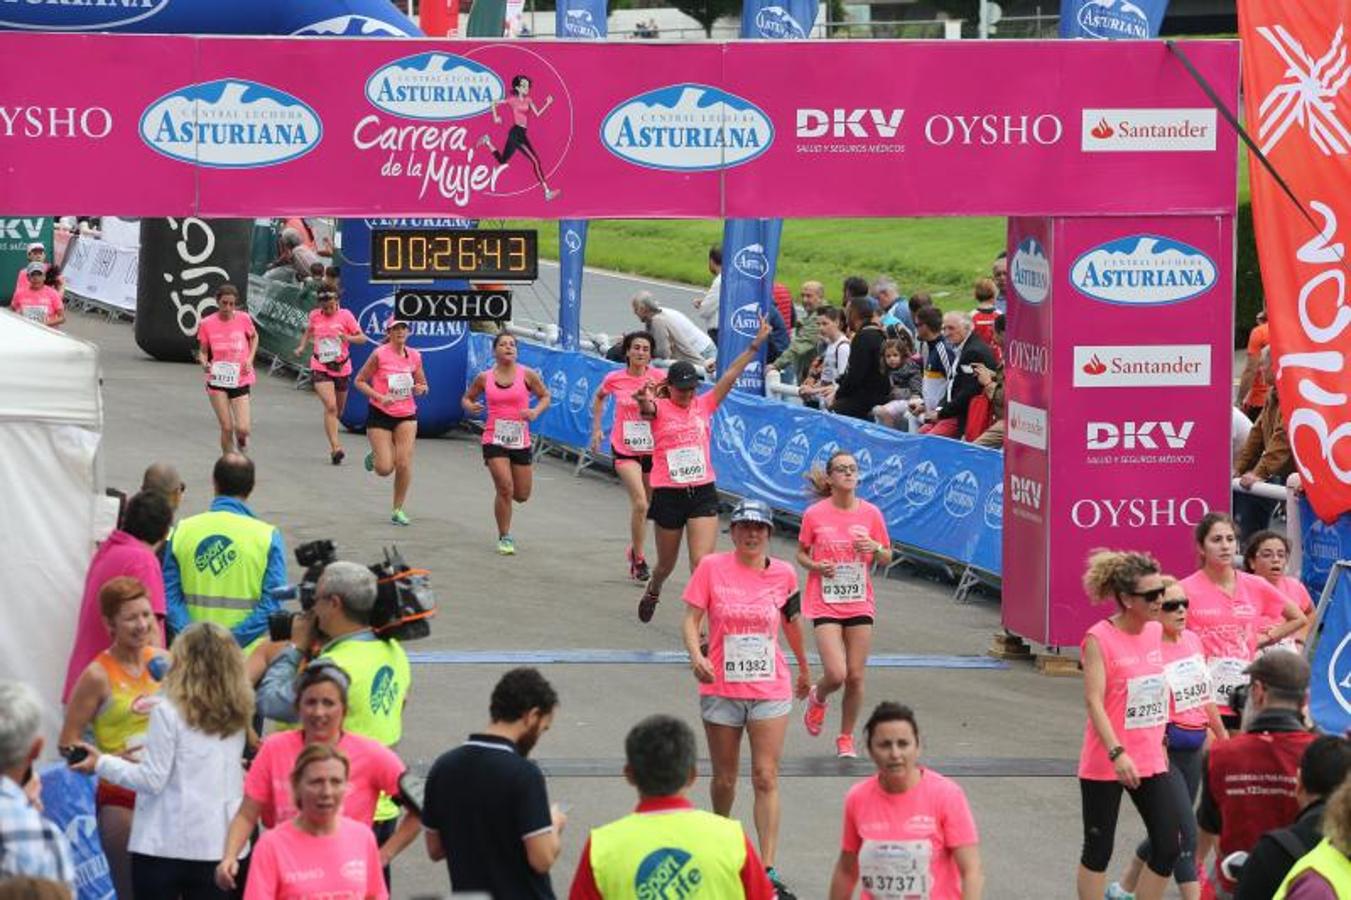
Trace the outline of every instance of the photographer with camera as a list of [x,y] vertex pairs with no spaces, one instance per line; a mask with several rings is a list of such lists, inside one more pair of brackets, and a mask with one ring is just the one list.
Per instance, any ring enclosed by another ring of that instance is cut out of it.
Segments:
[[1303,754],[1315,736],[1308,728],[1302,715],[1310,680],[1310,666],[1303,656],[1280,648],[1266,652],[1246,668],[1251,683],[1234,690],[1230,704],[1237,712],[1242,708],[1243,732],[1210,748],[1197,817],[1199,832],[1196,854],[1197,869],[1203,870],[1208,854],[1218,847],[1215,897],[1232,897],[1237,884],[1219,871],[1218,861],[1237,851],[1251,851],[1263,833],[1292,824],[1301,810],[1296,791],[1297,775]]
[[[296,722],[297,677],[305,661],[327,661],[343,669],[351,678],[343,729],[395,748],[402,736],[402,713],[412,676],[408,658],[398,639],[380,637],[371,628],[379,587],[376,576],[369,568],[350,561],[332,561],[322,558],[309,563],[311,572],[321,567],[311,596],[302,585],[302,612],[291,618],[289,644],[270,664],[256,690],[258,712],[267,718],[288,723]],[[393,833],[399,809],[383,794],[373,819],[377,838],[381,844]],[[319,542],[297,549],[297,558],[318,553],[325,555],[333,553],[332,542]]]

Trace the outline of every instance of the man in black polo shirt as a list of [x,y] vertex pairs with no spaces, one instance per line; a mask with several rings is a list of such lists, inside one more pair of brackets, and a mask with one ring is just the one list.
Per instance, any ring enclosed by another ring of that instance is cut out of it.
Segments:
[[494,688],[490,706],[491,724],[459,747],[442,755],[431,768],[426,784],[423,815],[428,853],[433,861],[447,859],[452,890],[457,894],[478,891],[505,900],[555,900],[548,872],[561,853],[560,835],[567,818],[559,808],[549,804],[544,775],[526,756],[551,724],[558,697],[549,683],[534,668],[517,668],[506,673]]

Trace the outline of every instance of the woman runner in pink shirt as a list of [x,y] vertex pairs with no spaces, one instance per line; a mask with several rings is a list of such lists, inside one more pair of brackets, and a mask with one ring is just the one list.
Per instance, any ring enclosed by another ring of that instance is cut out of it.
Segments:
[[313,343],[309,366],[312,385],[323,406],[323,423],[330,447],[330,460],[333,465],[339,465],[346,456],[338,437],[339,416],[345,405],[352,368],[350,345],[366,343],[368,339],[349,310],[340,308],[338,290],[330,285],[321,285],[316,294],[317,308],[310,312],[307,328],[294,351],[295,357],[301,357],[307,343]]
[[[1310,623],[1288,638],[1300,646],[1293,649],[1302,649],[1315,611],[1315,604],[1308,590],[1299,579],[1286,574],[1290,551],[1289,540],[1283,535],[1273,530],[1264,530],[1252,535],[1244,549],[1244,570],[1264,579],[1288,599],[1294,602]],[[1270,624],[1280,624],[1276,619],[1284,619],[1283,609],[1277,611]]]
[[590,452],[599,453],[603,438],[602,429],[603,407],[607,396],[614,398],[614,413],[610,441],[610,453],[616,473],[628,492],[631,510],[630,527],[631,541],[626,553],[630,577],[638,581],[647,581],[651,575],[644,553],[647,514],[652,492],[649,476],[653,465],[653,434],[650,422],[641,416],[635,395],[650,383],[658,385],[665,380],[666,372],[651,367],[652,336],[644,330],[625,334],[622,347],[627,367],[609,372],[602,381],[593,401]]
[[955,782],[919,764],[920,744],[915,716],[909,707],[888,701],[876,707],[864,727],[868,752],[877,768],[877,774],[854,785],[846,795],[841,849],[831,881],[829,900],[849,900],[859,879],[863,882],[862,900],[888,900],[892,898],[924,898],[928,900],[981,900],[984,884],[977,829],[963,789]]
[[53,286],[46,283],[46,270],[43,264],[39,262],[28,263],[26,273],[21,273],[20,278],[10,302],[10,310],[28,319],[54,328],[63,324],[66,320],[65,310],[61,292]]
[[864,679],[876,610],[870,569],[875,562],[887,563],[891,557],[890,540],[882,513],[876,506],[857,497],[858,464],[851,452],[840,450],[830,456],[823,471],[817,468],[808,476],[816,495],[823,497],[803,514],[798,541],[797,560],[808,572],[804,598],[804,613],[812,622],[823,669],[822,679],[809,692],[803,720],[809,735],[819,735],[825,722],[829,695],[844,686],[840,733],[836,739],[836,756],[855,757],[853,730],[862,704]]
[[364,468],[382,477],[394,474],[392,524],[408,526],[410,521],[403,509],[411,484],[414,451],[417,434],[416,398],[427,395],[428,387],[419,351],[407,346],[409,323],[390,316],[386,322],[386,341],[367,358],[355,381],[357,389],[367,397],[370,405],[366,425],[367,435],[371,448],[364,461]]
[[[714,813],[730,816],[738,777],[742,732],[749,734],[754,795],[754,816],[758,832],[760,856],[780,897],[788,896],[774,869],[780,813],[777,775],[793,698],[805,697],[810,685],[810,672],[799,622],[796,573],[789,563],[768,557],[773,512],[762,501],[744,500],[731,512],[730,529],[735,550],[703,556],[685,590],[684,641],[699,688],[700,702],[712,766],[711,795]],[[796,679],[790,674],[778,638],[781,627],[798,663]],[[707,652],[701,645],[700,628],[706,617],[708,621]]]
[[245,452],[251,431],[250,389],[255,380],[254,361],[259,343],[258,333],[249,315],[239,310],[239,291],[234,285],[226,283],[219,287],[216,294],[217,312],[202,318],[197,331],[198,350],[196,358],[206,373],[206,388],[209,400],[220,426],[220,444],[223,455],[236,449]]
[[1170,708],[1162,651],[1162,627],[1157,619],[1164,591],[1157,561],[1147,554],[1098,550],[1091,555],[1083,583],[1092,602],[1114,599],[1118,612],[1090,627],[1081,645],[1087,715],[1078,773],[1081,792],[1084,840],[1077,877],[1078,900],[1098,900],[1104,896],[1122,790],[1129,794],[1145,824],[1152,849],[1136,891],[1138,900],[1160,900],[1179,855],[1179,814],[1162,742]]
[[755,359],[771,332],[768,322],[761,316],[758,332],[745,351],[730,363],[709,392],[697,394],[701,378],[692,364],[682,359],[669,368],[666,383],[657,388],[649,382],[634,395],[643,418],[651,423],[653,436],[652,501],[647,515],[655,524],[656,566],[637,609],[640,622],[651,621],[664,583],[674,569],[679,553],[682,536],[687,538],[690,569],[694,572],[700,560],[716,547],[718,523],[718,499],[712,462],[710,438],[714,413],[746,367]]
[[1308,622],[1296,604],[1258,576],[1236,570],[1237,542],[1235,525],[1228,513],[1212,512],[1203,516],[1194,533],[1202,563],[1199,570],[1181,582],[1190,603],[1189,612],[1190,628],[1198,634],[1204,646],[1217,705],[1231,730],[1238,730],[1238,719],[1228,704],[1233,689],[1250,681],[1245,669],[1257,654],[1258,649],[1274,644],[1304,628]]
[[[551,406],[551,395],[537,372],[517,362],[518,347],[516,337],[502,331],[493,339],[494,366],[474,378],[462,398],[462,406],[471,415],[487,414],[482,437],[483,459],[495,487],[494,512],[498,535],[497,552],[502,555],[515,555],[515,544],[510,532],[513,511],[512,502],[525,503],[529,499],[533,485],[531,425]],[[533,406],[529,405],[532,394],[539,401]]]
[[299,812],[295,817],[264,833],[254,849],[244,894],[245,900],[384,900],[389,897],[381,870],[380,855],[372,829],[342,815],[350,765],[343,751],[329,744],[310,744],[298,756],[289,784]]
[[547,96],[543,106],[537,106],[530,97],[531,80],[528,76],[519,74],[513,77],[511,84],[512,96],[492,102],[491,111],[494,124],[500,124],[499,105],[506,105],[511,111],[512,123],[502,152],[494,149],[490,135],[485,134],[479,138],[479,145],[488,147],[499,166],[505,166],[518,149],[529,160],[537,180],[543,190],[546,201],[554,199],[561,191],[549,189],[541,161],[527,134],[527,113],[532,112],[538,119],[552,106],[553,96]]

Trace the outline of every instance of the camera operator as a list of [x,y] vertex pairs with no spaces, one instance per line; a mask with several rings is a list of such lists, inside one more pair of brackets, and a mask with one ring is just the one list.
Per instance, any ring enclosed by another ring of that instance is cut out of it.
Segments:
[[[311,608],[293,617],[290,644],[269,665],[256,692],[258,711],[267,718],[283,722],[296,722],[296,679],[304,661],[322,659],[341,667],[351,678],[344,729],[394,748],[402,735],[402,714],[412,675],[407,655],[398,640],[379,638],[369,626],[378,591],[377,578],[367,567],[349,561],[328,562],[318,579]],[[393,833],[399,809],[383,794],[374,816],[377,839],[382,843]]]
[[[1297,774],[1304,752],[1315,736],[1308,728],[1302,714],[1310,680],[1310,665],[1301,655],[1285,650],[1272,650],[1255,660],[1246,670],[1251,684],[1234,692],[1233,707],[1245,706],[1243,732],[1210,748],[1197,817],[1199,832],[1196,856],[1198,870],[1203,868],[1208,854],[1218,846],[1217,863],[1233,852],[1251,851],[1262,833],[1292,824],[1299,813],[1300,803],[1296,793]],[[1232,897],[1237,884],[1218,872],[1215,881],[1217,898]]]

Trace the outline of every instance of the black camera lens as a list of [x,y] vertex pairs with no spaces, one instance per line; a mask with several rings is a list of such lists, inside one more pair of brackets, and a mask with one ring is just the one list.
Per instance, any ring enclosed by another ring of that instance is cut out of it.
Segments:
[[283,642],[290,641],[292,636],[293,613],[283,611],[270,614],[268,618],[268,625],[269,639],[274,642]]

